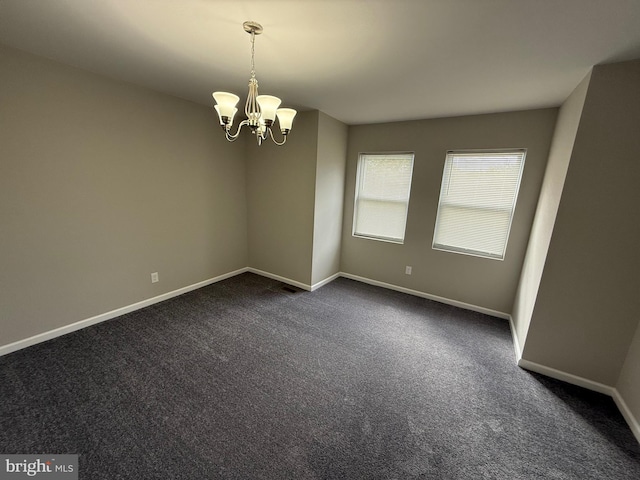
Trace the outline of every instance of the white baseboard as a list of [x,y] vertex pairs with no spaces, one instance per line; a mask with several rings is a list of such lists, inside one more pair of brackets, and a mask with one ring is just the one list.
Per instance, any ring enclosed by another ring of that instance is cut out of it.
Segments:
[[330,276],[323,280],[312,285],[303,283],[292,279],[268,272],[251,267],[248,267],[247,271],[255,274],[276,280],[287,284],[292,285],[307,291],[313,291],[329,283],[342,275],[340,272]]
[[613,397],[614,391],[614,387],[610,386],[581,377],[546,366],[521,358],[516,364],[522,368],[575,385],[594,391],[608,395]]
[[312,291],[334,280],[339,274],[330,277],[312,286],[273,274],[249,267],[245,267],[240,269],[184,287],[175,290],[167,293],[85,319],[8,344],[0,346],[0,356],[5,355],[26,348],[87,327],[163,301],[226,279],[246,272],[250,272],[296,286],[305,290]]
[[512,336],[513,343],[515,354],[516,364],[520,361],[522,357],[522,350],[520,346],[512,316],[509,314],[509,321],[510,329]]
[[568,383],[611,396],[624,418],[638,442],[640,443],[640,424],[616,388],[578,376],[571,374],[533,362],[521,358],[518,362],[519,367],[554,378]]
[[220,281],[246,272],[250,272],[295,286],[307,291],[313,291],[327,284],[341,276],[357,281],[414,295],[490,315],[502,318],[510,318],[507,314],[483,308],[405,288],[341,272],[333,275],[313,285],[306,284],[288,278],[250,267],[245,267],[240,269],[209,279],[151,298],[67,325],[20,340],[0,347],[0,356],[40,343],[131,312]]
[[617,389],[614,389],[613,395],[613,399],[626,421],[630,427],[634,435],[640,444],[640,424],[633,414],[628,406],[622,397]]
[[248,267],[246,271],[262,276],[276,280],[280,281],[287,284],[292,285],[307,291],[311,291],[313,286],[300,282],[268,272],[257,269],[250,267]]
[[465,309],[505,319],[509,319],[509,314],[486,308],[454,300],[399,286],[342,272],[341,271],[340,276],[372,285],[381,287],[420,297]]
[[0,346],[0,357],[13,352],[90,326],[163,301],[206,286],[248,271],[247,267],[212,278],[148,299],[123,307],[64,326],[23,339],[6,345]]
[[505,319],[510,319],[510,315],[506,313],[458,301],[395,285],[343,272],[339,272],[319,282],[312,285],[306,284],[268,272],[249,267],[247,271],[288,284],[293,285],[308,291],[313,291],[329,283],[339,277],[342,277],[368,284],[436,301],[442,303],[485,314]]
[[331,282],[342,275],[341,274],[340,272],[337,273],[321,281],[316,283],[311,286],[311,291],[314,291],[319,288]]

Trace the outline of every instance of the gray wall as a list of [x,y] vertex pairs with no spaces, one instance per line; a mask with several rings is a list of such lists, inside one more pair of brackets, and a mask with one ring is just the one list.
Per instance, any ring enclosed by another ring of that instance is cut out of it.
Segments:
[[559,112],[544,178],[524,262],[512,311],[512,317],[520,355],[525,342],[545,262],[568,167],[570,161],[590,78],[590,73],[576,88],[562,106]]
[[[637,132],[640,121],[640,61],[594,67],[592,73],[543,273],[523,353],[524,359],[610,386],[616,385],[634,334],[638,326],[640,306],[640,256],[637,249],[640,244],[640,199],[638,193],[640,178],[640,137]],[[640,378],[636,377],[634,384],[637,390]]]
[[318,144],[315,190],[312,284],[316,284],[340,272],[340,262],[342,231],[342,217],[343,213],[347,139],[348,129],[346,125],[321,112],[319,113]]
[[347,132],[346,125],[316,110],[297,113],[292,133],[285,146],[275,146],[270,141],[258,147],[253,136],[248,135],[246,140],[249,266],[258,270],[290,280],[307,288],[339,272],[340,252]]
[[[343,272],[441,297],[498,312],[510,313],[512,307],[546,163],[558,109],[542,109],[529,111],[349,127],[349,134],[341,267]],[[524,173],[505,259],[501,261],[439,251],[431,248],[446,150],[455,149],[495,149],[523,147],[528,149]],[[352,237],[353,203],[358,152],[415,151],[415,160],[405,241],[404,245]],[[404,275],[407,264],[413,267],[412,276]]]
[[[118,82],[6,47],[0,47],[0,296],[0,345],[4,345],[223,274],[247,266],[244,146],[227,143],[217,129],[210,108]],[[150,272],[159,272],[161,282],[151,285]]]
[[276,146],[270,141],[258,147],[253,136],[246,133],[247,157],[247,182],[249,261],[251,267],[307,285],[311,283],[315,194],[316,162],[318,147],[319,111],[299,112],[295,119],[291,135],[284,146]]

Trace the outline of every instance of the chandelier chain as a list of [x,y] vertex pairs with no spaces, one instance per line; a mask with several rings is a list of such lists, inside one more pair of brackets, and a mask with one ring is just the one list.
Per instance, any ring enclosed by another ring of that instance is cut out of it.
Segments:
[[255,62],[254,58],[255,54],[255,33],[252,29],[251,34],[251,77],[255,79]]

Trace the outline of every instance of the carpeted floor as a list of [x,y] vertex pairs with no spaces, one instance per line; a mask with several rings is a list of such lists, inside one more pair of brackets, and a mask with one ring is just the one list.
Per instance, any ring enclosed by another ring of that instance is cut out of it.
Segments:
[[314,292],[289,292],[278,282],[251,274],[244,274],[173,299],[0,358],[0,453],[35,453],[80,454],[80,479],[581,479],[640,479],[640,447],[610,398],[519,369],[516,365],[507,321],[340,278]]

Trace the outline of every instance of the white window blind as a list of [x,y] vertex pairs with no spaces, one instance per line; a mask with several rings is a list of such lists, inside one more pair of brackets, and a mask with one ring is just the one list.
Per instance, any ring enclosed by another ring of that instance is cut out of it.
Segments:
[[353,235],[357,236],[402,243],[404,239],[410,192],[414,155],[413,153],[382,153],[378,154],[359,154],[353,226]]
[[443,175],[433,243],[432,248],[499,259],[504,259],[505,252],[524,164],[526,149],[518,150],[489,152],[453,151],[447,152]]

